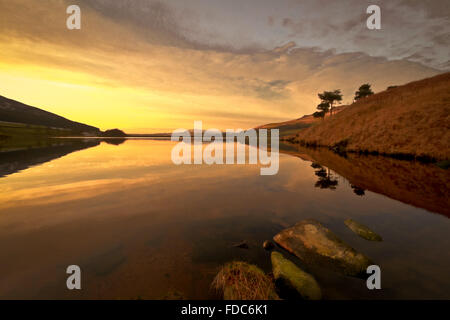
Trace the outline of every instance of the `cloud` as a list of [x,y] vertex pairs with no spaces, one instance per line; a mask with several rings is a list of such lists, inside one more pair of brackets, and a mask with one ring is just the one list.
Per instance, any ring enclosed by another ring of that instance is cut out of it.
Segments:
[[[438,70],[428,67],[437,65],[444,69],[449,67],[447,50],[449,37],[444,28],[438,28],[448,17],[417,2],[410,5],[406,2],[386,5],[382,32],[372,32],[365,28],[365,2],[294,1],[272,2],[263,0],[239,2],[234,1],[193,0],[188,2],[175,0],[162,2],[146,0],[107,1],[103,0],[77,0],[82,9],[82,30],[69,32],[65,27],[65,7],[69,1],[49,0],[42,2],[0,0],[0,26],[1,30],[0,76],[6,73],[48,81],[70,83],[94,87],[101,86],[102,97],[108,96],[103,92],[125,92],[119,101],[127,103],[123,111],[117,106],[117,118],[130,118],[128,127],[144,125],[141,118],[152,117],[172,128],[182,127],[193,118],[208,117],[215,127],[231,127],[235,124],[246,127],[277,120],[296,118],[306,113],[312,113],[317,105],[317,91],[341,89],[345,95],[344,102],[351,101],[355,89],[362,83],[370,82],[376,91],[384,90],[388,85],[400,84],[437,74]],[[108,104],[117,104],[117,96],[105,98],[102,107],[107,115]],[[101,119],[74,119],[100,126]],[[408,9],[402,13],[409,15],[415,22],[399,16],[401,5]],[[78,95],[71,92],[67,99],[79,99]],[[51,103],[52,93],[49,89],[47,102]],[[417,28],[417,23],[423,23],[424,29]],[[13,88],[4,83],[1,89]],[[351,10],[342,4],[354,5]],[[405,19],[406,26],[397,25]],[[29,95],[30,103],[37,97]],[[64,110],[61,114],[72,115]]]
[[[448,61],[448,54],[450,27],[450,13],[448,1],[419,2],[415,1],[372,1],[380,5],[382,29],[378,31],[368,30],[365,25],[367,17],[365,13],[368,3],[356,0],[327,3],[327,10],[323,9],[321,1],[307,1],[303,2],[304,7],[301,15],[296,17],[292,14],[283,18],[281,26],[286,29],[290,37],[301,46],[313,46],[323,50],[334,49],[337,53],[350,52],[363,52],[372,56],[378,56],[390,59],[409,59],[417,52],[424,58],[412,60],[434,68],[445,70],[444,66]],[[427,50],[428,46],[433,46],[434,50]]]
[[[3,30],[35,40],[39,39],[84,45],[94,42],[107,45],[113,36],[117,38],[115,45],[126,45],[131,42],[120,36],[121,32],[117,26],[131,30],[134,39],[152,45],[166,45],[204,50],[230,51],[237,53],[252,53],[269,50],[288,42],[295,42],[300,48],[317,48],[323,51],[334,50],[338,53],[349,52],[361,52],[390,59],[407,59],[418,51],[424,58],[417,61],[431,67],[441,69],[448,61],[447,49],[450,45],[450,6],[447,0],[423,1],[414,0],[402,1],[377,0],[373,1],[347,0],[341,1],[306,0],[302,1],[288,0],[273,1],[261,0],[238,1],[202,0],[181,1],[131,0],[110,1],[106,0],[76,0],[88,20],[85,27],[98,30],[69,37],[63,27],[64,8],[73,1],[48,0],[43,4],[30,5],[30,0],[0,1],[2,7],[0,26]],[[379,4],[382,14],[382,31],[367,30],[365,23],[367,18],[366,8],[371,3]],[[434,51],[422,50],[428,46],[434,46]],[[102,22],[96,23],[99,16]]]
[[253,85],[253,89],[257,96],[257,97],[268,100],[275,100],[285,98],[290,94],[286,87],[292,81],[282,80],[278,80],[266,81],[255,79],[247,82]]
[[154,44],[160,44],[182,46],[189,46],[188,42],[182,33],[182,28],[179,23],[181,16],[176,14],[175,10],[166,2],[159,1],[137,0],[123,0],[119,1],[97,0],[79,0],[80,6],[89,8],[99,15],[114,22],[115,23],[131,29],[139,34],[141,40]]

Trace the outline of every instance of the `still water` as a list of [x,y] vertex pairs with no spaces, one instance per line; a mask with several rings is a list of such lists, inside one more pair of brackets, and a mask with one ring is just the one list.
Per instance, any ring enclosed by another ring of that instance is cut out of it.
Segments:
[[[219,297],[210,288],[210,284],[222,263],[237,259],[252,262],[270,273],[270,255],[262,247],[262,242],[273,237],[277,232],[304,219],[313,218],[324,224],[350,245],[367,255],[381,267],[382,290],[368,291],[364,280],[341,276],[330,271],[306,269],[315,275],[327,299],[450,299],[450,262],[449,175],[447,171],[433,166],[380,158],[342,158],[337,155],[287,149],[280,153],[279,174],[272,176],[260,176],[260,165],[173,165],[170,156],[174,142],[163,140],[128,140],[113,142],[80,142],[29,150],[19,150],[0,153],[0,298],[115,299],[211,299]],[[353,234],[343,223],[347,217],[367,225],[383,237],[384,242],[369,242]],[[80,265],[82,272],[82,290],[66,290],[66,267],[73,264]],[[232,246],[243,239],[248,242],[249,250]]]

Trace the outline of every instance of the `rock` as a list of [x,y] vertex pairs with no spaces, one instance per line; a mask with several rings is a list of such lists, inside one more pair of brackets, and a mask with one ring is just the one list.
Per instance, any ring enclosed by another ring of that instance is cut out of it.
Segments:
[[382,237],[371,230],[366,226],[359,223],[351,219],[347,219],[346,221],[345,219],[345,224],[355,233],[361,237],[367,240],[372,241],[382,241]]
[[233,247],[236,247],[244,249],[249,249],[249,247],[246,241],[244,240],[238,243],[233,244]]
[[442,169],[447,170],[450,168],[450,160],[445,160],[435,163],[435,165]]
[[265,242],[264,240],[263,247],[266,250],[272,250],[274,248],[274,244],[271,241],[267,240]]
[[216,276],[211,286],[223,295],[224,300],[278,300],[279,298],[276,292],[272,279],[265,274],[261,269],[254,265],[239,261],[234,261],[223,266]]
[[284,257],[281,253],[275,251],[271,253],[272,267],[276,285],[282,288],[288,288],[297,292],[303,299],[310,300],[320,300],[322,296],[320,287],[314,277],[302,270],[292,262]]
[[304,263],[322,265],[331,268],[346,275],[361,277],[365,277],[368,266],[374,264],[366,256],[358,252],[340,239],[328,229],[315,220],[305,220],[298,223],[294,226],[283,230],[273,237],[275,242],[304,261]]
[[180,292],[176,290],[169,290],[166,295],[161,299],[164,300],[186,300],[186,298],[183,293]]

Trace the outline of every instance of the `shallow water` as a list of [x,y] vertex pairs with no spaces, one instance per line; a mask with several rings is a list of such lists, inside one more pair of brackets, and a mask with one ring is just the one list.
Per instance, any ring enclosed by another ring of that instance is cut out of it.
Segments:
[[[245,260],[258,265],[266,271],[270,272],[270,256],[262,247],[262,242],[273,237],[279,231],[303,219],[313,218],[324,224],[350,245],[367,255],[382,268],[382,290],[368,291],[364,280],[340,276],[328,270],[313,270],[306,266],[302,266],[315,275],[322,288],[326,299],[450,299],[450,254],[450,220],[445,210],[448,199],[446,171],[436,171],[438,175],[428,177],[424,185],[438,186],[421,195],[421,189],[408,187],[408,177],[401,177],[404,185],[395,181],[392,172],[386,173],[386,180],[393,186],[384,188],[366,181],[357,186],[354,182],[364,176],[351,177],[352,183],[334,171],[345,172],[345,168],[323,157],[325,163],[316,162],[319,156],[296,152],[281,153],[279,173],[273,176],[260,176],[260,165],[173,165],[170,156],[174,142],[162,140],[129,140],[117,145],[100,142],[91,142],[70,147],[56,146],[45,149],[0,154],[0,226],[0,298],[87,298],[151,299],[172,298],[204,299],[218,297],[209,286],[221,264],[234,259]],[[383,237],[383,242],[369,242],[353,234],[343,223],[348,217],[367,225]],[[66,290],[66,267],[73,264],[80,265],[82,272],[82,291]],[[249,249],[234,248],[233,244],[243,240],[248,241]],[[392,168],[410,165],[389,159]],[[390,198],[426,207],[429,211]],[[422,199],[421,202],[407,201],[408,197]],[[426,205],[441,200],[443,206]]]

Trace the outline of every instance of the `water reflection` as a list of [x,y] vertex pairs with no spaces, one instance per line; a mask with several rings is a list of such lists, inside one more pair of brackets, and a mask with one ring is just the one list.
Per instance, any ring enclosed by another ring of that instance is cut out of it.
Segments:
[[365,194],[365,189],[359,187],[355,185],[351,185],[351,189],[352,188],[354,193],[359,196],[364,196]]
[[315,174],[318,178],[317,182],[315,183],[315,187],[317,187],[321,189],[328,189],[335,190],[338,184],[338,181],[331,172],[329,168],[325,168],[320,165],[321,164],[315,163],[311,163],[311,167],[315,168]]
[[128,139],[124,138],[108,138],[110,139],[106,139],[102,140],[104,141],[108,144],[114,145],[118,145],[117,146],[122,144]]
[[44,141],[39,145],[33,147],[23,148],[13,148],[9,151],[0,152],[0,178],[28,168],[37,165],[62,157],[70,153],[80,150],[100,145],[100,140],[88,139],[84,140],[76,139],[68,139],[64,140],[55,139]]
[[[170,155],[174,143],[167,141],[130,140],[117,146],[100,141],[82,142],[84,147],[62,157],[54,150],[35,158],[25,149],[22,157],[17,154],[2,164],[21,163],[13,168],[24,168],[0,179],[0,298],[96,298],[155,299],[174,296],[194,299],[215,297],[209,285],[221,263],[235,259],[249,261],[270,272],[270,257],[260,244],[284,228],[304,219],[315,218],[335,232],[345,241],[372,258],[383,270],[383,290],[376,292],[368,291],[364,281],[344,277],[322,270],[308,270],[316,276],[327,299],[391,298],[450,298],[450,279],[444,276],[450,267],[450,257],[444,254],[450,244],[450,219],[395,201],[379,193],[423,205],[443,214],[448,192],[447,171],[412,163],[382,159],[342,157],[313,150],[288,149],[288,154],[280,154],[280,172],[273,176],[260,176],[260,165],[173,165]],[[354,235],[342,222],[349,217],[371,227],[383,236],[383,243],[371,243]],[[83,291],[70,293],[65,287],[65,268],[71,264],[79,264],[83,272]],[[313,187],[317,182],[327,180],[340,182],[327,188]],[[250,248],[244,250],[231,245],[244,239]],[[356,196],[364,188],[365,197]],[[436,206],[429,205],[433,201],[441,203]]]
[[328,176],[328,169],[349,180],[356,195],[364,195],[366,190],[382,194],[394,199],[450,217],[450,171],[442,169],[432,164],[424,164],[419,162],[395,159],[377,156],[369,156],[353,154],[348,154],[344,157],[325,149],[316,149],[306,148],[296,145],[280,144],[280,151],[320,165],[314,165],[328,168],[326,172],[317,167],[316,174],[321,175],[317,184],[321,188],[323,184],[327,188],[329,183],[333,186],[336,182],[329,181],[333,179]]

